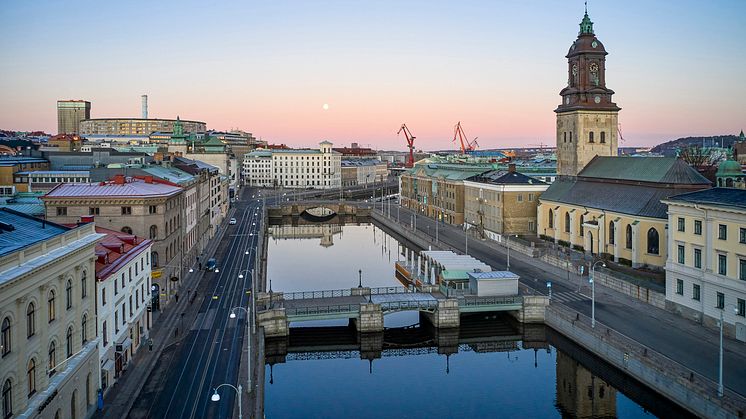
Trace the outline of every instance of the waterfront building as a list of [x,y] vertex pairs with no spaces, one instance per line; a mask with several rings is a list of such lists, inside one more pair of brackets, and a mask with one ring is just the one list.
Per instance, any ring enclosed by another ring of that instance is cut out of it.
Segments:
[[528,234],[535,234],[537,225],[536,215],[540,195],[547,189],[549,185],[524,174],[516,172],[516,165],[510,165],[507,171],[501,170],[491,171],[468,178],[464,180],[464,209],[466,222],[469,226],[476,227],[481,237],[500,241],[503,235]]
[[258,187],[308,188],[321,189],[332,189],[341,187],[341,154],[332,150],[332,142],[321,141],[318,149],[297,149],[275,148],[266,150],[259,149],[245,155],[243,163],[243,176],[247,185]]
[[660,269],[665,265],[667,254],[667,220],[666,207],[660,200],[676,194],[710,187],[710,182],[682,161],[672,158],[646,158],[618,157],[617,105],[611,101],[613,91],[606,88],[605,57],[607,53],[594,34],[593,25],[586,12],[581,23],[578,37],[568,52],[568,86],[561,90],[562,102],[555,111],[557,120],[556,151],[559,177],[541,196],[537,214],[538,234],[544,239],[635,267],[645,266]]
[[106,392],[127,367],[128,363],[141,347],[147,341],[151,324],[146,308],[149,303],[151,272],[150,257],[152,242],[144,238],[96,226],[96,232],[104,236],[96,245],[95,252],[96,259],[95,270],[97,303],[96,308],[97,331],[101,341],[99,347],[100,379],[102,391]]
[[576,360],[561,351],[556,352],[556,404],[563,417],[580,418],[617,418],[617,390],[601,378],[597,377]]
[[432,218],[451,224],[460,225],[464,223],[464,180],[496,169],[497,165],[489,164],[474,165],[430,163],[426,161],[417,163],[413,168],[403,173],[400,177],[400,205]]
[[541,195],[537,213],[538,233],[544,239],[595,255],[599,255],[633,267],[647,266],[658,269],[665,266],[667,255],[667,207],[661,200],[673,195],[710,187],[709,181],[681,160],[672,158],[599,157],[594,158],[575,178],[561,178],[555,182]]
[[58,127],[58,134],[80,134],[80,122],[90,118],[91,103],[83,100],[58,100],[57,103]]
[[366,185],[384,181],[388,175],[387,164],[377,159],[343,159],[341,161],[341,170],[342,186],[345,187],[349,186]]
[[60,184],[41,199],[45,202],[46,219],[60,223],[75,223],[90,217],[101,227],[148,238],[153,241],[151,254],[152,274],[152,303],[155,310],[169,302],[179,289],[185,272],[190,267],[183,258],[183,188],[170,183],[155,179],[151,176],[139,179],[116,174],[111,181],[85,184]]
[[735,188],[713,188],[669,197],[663,201],[668,207],[669,238],[668,243],[670,257],[666,265],[666,303],[675,311],[711,326],[716,326],[722,315],[726,333],[746,342],[746,191]]
[[[80,122],[80,130],[79,134],[84,137],[89,135],[93,136],[102,135],[129,135],[148,136],[152,133],[157,132],[173,132],[174,126],[178,119],[157,119],[127,118],[101,118],[91,119],[88,117]],[[202,133],[206,132],[206,122],[187,120],[180,120],[184,131],[188,133]]]
[[101,235],[96,232],[92,223],[73,228],[67,227],[6,209],[0,209],[0,319],[2,334],[0,372],[0,383],[3,389],[2,417],[36,417],[53,418],[89,417],[96,410],[96,393],[99,383],[98,340],[96,336],[96,312],[94,248]]

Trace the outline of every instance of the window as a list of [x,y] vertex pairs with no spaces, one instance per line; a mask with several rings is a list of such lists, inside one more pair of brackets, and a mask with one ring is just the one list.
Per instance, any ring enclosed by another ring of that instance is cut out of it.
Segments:
[[122,227],[121,232],[131,235],[133,231],[130,227],[126,226],[124,227]]
[[7,317],[2,320],[1,334],[1,338],[0,342],[2,345],[2,356],[4,356],[11,352],[11,328],[10,319]]
[[103,347],[106,347],[108,344],[107,321],[103,321],[102,326],[102,331]]
[[741,280],[745,280],[746,282],[746,259],[739,259],[739,279]]
[[717,292],[716,295],[716,308],[721,309],[723,309],[725,305],[725,297],[723,293],[719,292]]
[[87,273],[86,271],[82,271],[81,278],[81,298],[86,298],[87,296]]
[[727,256],[723,254],[718,254],[718,274],[721,275],[727,275]]
[[67,331],[66,336],[66,357],[68,358],[72,356],[73,352],[73,330],[72,326],[70,326]]
[[68,310],[72,308],[72,284],[70,280],[69,279],[66,283],[66,309]]
[[548,215],[548,226],[551,230],[552,229],[554,228],[554,213],[552,209],[550,209]]
[[153,267],[157,267],[158,265],[158,254],[157,252],[153,252],[151,253],[152,257],[152,265]]
[[124,215],[131,215],[132,213],[132,207],[128,206],[124,206],[126,207],[121,207],[121,214]]
[[565,217],[565,232],[569,233],[570,231],[570,216],[569,212],[566,212]]
[[153,205],[150,205],[149,208],[149,214],[156,214],[157,212],[157,206]]
[[589,141],[590,143],[594,143],[594,133],[592,130],[589,134]]
[[3,384],[2,393],[2,408],[3,418],[10,418],[13,416],[12,405],[12,387],[11,380],[7,379]]
[[694,223],[694,234],[697,235],[701,235],[702,233],[702,221],[698,220],[695,220]]
[[628,224],[626,228],[625,241],[626,247],[627,249],[631,249],[633,240],[632,239],[632,229],[631,225]]
[[737,315],[742,317],[746,317],[746,300],[738,298],[737,301],[736,307],[737,311]]
[[57,206],[56,211],[57,216],[66,216],[67,214],[67,208],[65,207],[58,207]]
[[115,334],[118,334],[119,330],[119,311],[115,309],[114,313],[115,317]]
[[[132,280],[132,269],[131,265],[128,269],[128,282],[131,282]],[[124,288],[124,283],[123,286]]]
[[659,254],[659,234],[655,228],[651,228],[648,230],[647,239],[648,239],[647,252],[650,254]]
[[746,228],[741,227],[739,230],[739,243],[744,244],[746,244]]
[[700,285],[696,284],[693,284],[693,290],[692,299],[696,301],[699,301],[700,299]]
[[614,222],[609,222],[608,233],[609,240],[609,244],[614,245],[615,243],[615,229]]
[[681,295],[683,295],[683,290],[684,286],[683,281],[684,280],[678,279],[676,281],[676,294]]
[[694,267],[700,269],[702,268],[702,253],[701,249],[694,249]]
[[677,230],[680,232],[684,232],[685,230],[685,219],[681,217],[679,217],[678,220],[678,226]]
[[51,322],[56,319],[55,318],[55,294],[54,290],[50,290],[49,294],[48,295],[48,321]]
[[685,264],[685,246],[681,245],[678,245],[678,263],[681,264]]
[[87,314],[83,314],[81,322],[81,347],[87,343]]
[[605,143],[606,141],[605,131],[602,131],[600,134],[600,143]]
[[517,202],[523,202],[523,196],[522,194],[518,194],[517,197]]
[[583,237],[584,235],[584,230],[583,226],[584,222],[584,215],[581,215],[579,221],[579,233],[580,237]]
[[125,309],[125,303],[122,303],[121,308],[121,324],[124,325],[126,324]]
[[132,301],[133,297],[131,294],[129,297],[129,316],[132,317],[133,315],[133,306]]
[[100,213],[100,208],[98,207],[89,207],[89,215],[99,215]]
[[105,285],[103,288],[102,286],[101,293],[102,305],[106,305],[107,302],[106,297],[106,290]]
[[32,301],[27,307],[27,336],[29,338],[35,334],[35,306]]
[[727,225],[721,224],[718,227],[718,239],[723,240],[727,240]]
[[158,230],[156,225],[151,225],[150,227],[149,238],[151,239],[155,239],[157,238]]
[[49,346],[48,357],[48,370],[49,376],[53,376],[56,371],[54,370],[57,364],[56,361],[56,345],[54,341],[52,341]]
[[36,392],[35,377],[36,379],[35,370],[36,361],[32,358],[29,362],[27,366],[27,372],[28,394],[29,399]]
[[529,193],[528,196],[528,200],[529,202],[533,202],[534,200],[534,195],[533,193]]
[[91,378],[91,374],[90,373],[87,375],[85,388],[86,394],[86,406],[90,406],[92,404],[91,391],[91,382],[92,382]]

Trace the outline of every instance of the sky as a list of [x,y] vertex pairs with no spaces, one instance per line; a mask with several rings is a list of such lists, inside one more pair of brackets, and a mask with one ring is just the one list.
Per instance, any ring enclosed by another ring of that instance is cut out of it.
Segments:
[[[459,120],[469,138],[477,137],[481,148],[555,145],[555,109],[560,102],[559,92],[566,84],[568,48],[576,38],[585,7],[580,0],[402,1],[129,1],[123,2],[2,0],[0,10],[0,129],[56,131],[56,100],[81,99],[92,101],[92,118],[140,117],[140,95],[148,94],[150,117],[204,120],[210,130],[242,129],[270,142],[312,147],[324,139],[341,146],[354,142],[380,149],[406,149],[406,140],[396,132],[404,122],[416,137],[416,148],[431,150],[452,147],[453,127]],[[746,0],[697,1],[693,0],[591,0],[587,7],[596,35],[607,49],[607,87],[614,89],[624,141],[619,146],[647,146],[684,136],[737,134],[746,124]]]

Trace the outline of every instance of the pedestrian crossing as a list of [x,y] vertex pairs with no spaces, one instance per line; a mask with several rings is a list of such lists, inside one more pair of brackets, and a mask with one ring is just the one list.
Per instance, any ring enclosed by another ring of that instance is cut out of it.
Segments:
[[563,292],[553,293],[551,299],[564,303],[568,303],[573,302],[590,300],[590,298],[584,295],[580,294],[576,292],[572,292],[568,291],[569,292]]

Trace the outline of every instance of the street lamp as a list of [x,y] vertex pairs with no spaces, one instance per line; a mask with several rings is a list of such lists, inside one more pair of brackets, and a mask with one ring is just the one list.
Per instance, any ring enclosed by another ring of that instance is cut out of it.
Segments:
[[216,402],[220,401],[220,396],[218,393],[218,389],[223,386],[227,386],[233,389],[237,392],[238,396],[238,411],[239,411],[238,415],[239,419],[242,419],[242,387],[239,383],[237,387],[230,384],[225,383],[220,385],[214,389],[214,393],[211,397],[211,401]]
[[547,281],[546,285],[548,290],[548,297],[551,301],[552,295],[552,285],[551,281]]
[[249,309],[239,306],[232,308],[229,317],[230,319],[234,319],[237,317],[235,311],[238,309],[243,310],[246,314],[246,328],[247,350],[247,391],[251,393],[251,338],[250,331],[249,327],[250,321],[249,321],[251,313]]
[[595,276],[595,269],[596,265],[600,263],[603,267],[607,267],[603,261],[597,261],[592,265],[591,274],[589,281],[591,283],[592,293],[592,327],[595,328],[595,280],[594,282]]
[[514,235],[507,235],[506,237],[506,241],[505,243],[507,251],[507,270],[510,271],[510,253],[509,238],[512,236],[517,238],[519,236],[516,234]]
[[723,335],[724,313],[725,307],[734,307],[734,314],[738,315],[738,309],[734,304],[728,304],[723,306],[720,313],[720,325],[719,346],[719,369],[718,392],[718,397],[723,397],[724,392],[723,379]]

